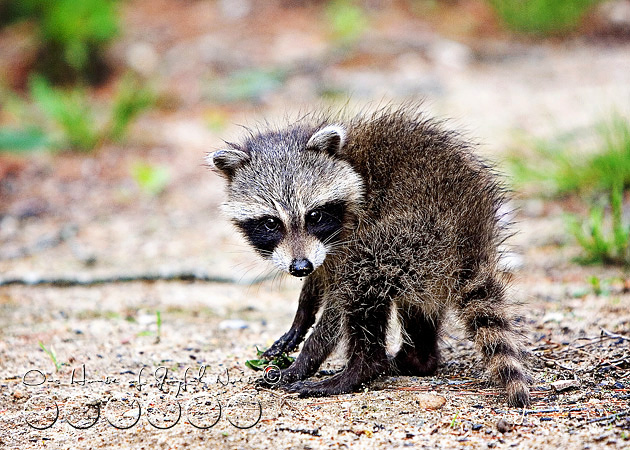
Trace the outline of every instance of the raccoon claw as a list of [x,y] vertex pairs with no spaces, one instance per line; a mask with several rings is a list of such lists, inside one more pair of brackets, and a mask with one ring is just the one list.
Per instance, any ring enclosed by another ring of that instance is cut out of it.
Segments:
[[271,367],[267,367],[260,378],[256,379],[253,383],[256,388],[276,388],[282,384],[282,373],[279,369]]
[[291,370],[297,367],[293,365],[286,370],[281,370],[277,377],[274,380],[274,387],[280,387],[285,390],[288,386],[305,379],[308,376],[300,374],[297,370]]
[[264,376],[257,379],[253,382],[254,387],[257,388],[272,388],[275,386],[273,385],[272,385],[266,381]]
[[262,358],[270,360],[275,358],[285,353],[289,353],[296,349],[300,342],[300,338],[299,333],[295,330],[291,329],[281,337],[272,344],[273,345],[262,354]]
[[320,381],[298,381],[283,387],[284,390],[293,393],[298,393],[300,398],[317,397],[323,397],[353,392],[356,386],[343,377],[337,376]]
[[305,381],[298,381],[284,386],[283,385],[282,389],[289,393],[299,393],[306,383]]
[[298,393],[300,398],[323,397],[350,392],[352,391],[349,389],[345,389],[338,385],[330,385],[326,380],[317,382],[299,381],[285,387],[283,388],[290,393]]

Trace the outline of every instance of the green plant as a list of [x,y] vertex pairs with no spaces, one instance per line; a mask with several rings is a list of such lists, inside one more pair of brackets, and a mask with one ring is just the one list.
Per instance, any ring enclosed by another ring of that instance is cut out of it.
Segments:
[[32,77],[30,85],[30,93],[32,98],[44,115],[50,119],[57,127],[59,136],[57,140],[59,144],[68,146],[74,149],[91,150],[96,146],[100,138],[93,111],[85,90],[81,88],[74,88],[64,90],[52,87],[47,80],[40,76]]
[[[150,336],[155,335],[155,344],[159,344],[161,339],[161,332],[162,322],[161,313],[158,309],[156,312],[156,320],[157,330],[158,331],[154,332],[150,330],[145,330],[140,332],[135,335],[139,337],[142,336]],[[178,366],[176,364],[171,370],[177,370]]]
[[609,206],[610,210],[610,218],[605,215],[605,206],[595,206],[591,208],[588,220],[584,221],[574,216],[569,218],[568,224],[570,231],[577,240],[585,253],[578,260],[583,263],[596,263],[630,265],[630,226],[623,223],[622,213],[623,197],[623,190],[620,183],[611,190]]
[[214,100],[229,102],[248,101],[246,102],[260,101],[264,95],[276,90],[283,84],[287,77],[287,73],[283,70],[277,69],[266,69],[255,68],[234,71],[228,77],[210,80],[207,90],[207,96]]
[[350,42],[358,38],[366,30],[368,23],[368,19],[363,9],[357,3],[350,0],[333,0],[328,3],[326,10],[326,20],[330,25],[333,37],[341,41]]
[[153,165],[143,162],[138,162],[131,167],[132,176],[140,188],[145,192],[151,195],[156,196],[162,193],[170,181],[170,174],[167,168]]
[[577,146],[577,137],[573,134],[561,136],[555,141],[542,141],[533,143],[537,154],[537,164],[526,163],[522,158],[512,157],[509,162],[516,184],[527,185],[533,181],[546,187],[556,194],[599,192],[610,192],[615,184],[620,181],[624,188],[630,188],[630,121],[619,113],[613,113],[609,119],[595,126],[599,140],[597,145],[600,149],[581,155],[572,150]]
[[256,347],[257,357],[259,359],[252,359],[245,362],[246,367],[255,370],[264,370],[271,366],[275,366],[280,369],[284,369],[290,366],[295,360],[295,358],[284,353],[279,355],[273,359],[269,360],[263,358],[264,350],[261,350]]
[[558,34],[570,31],[576,28],[590,8],[601,0],[488,0],[488,2],[508,28],[517,32],[540,35]]
[[157,333],[156,339],[156,343],[159,343],[161,339],[161,330],[162,322],[161,313],[158,309],[156,312]]
[[75,150],[90,151],[107,141],[120,141],[126,136],[129,126],[140,113],[154,104],[155,97],[151,89],[141,85],[140,80],[128,75],[122,79],[113,98],[111,105],[100,105],[91,99],[84,87],[62,88],[53,87],[43,76],[33,76],[29,85],[31,98],[39,109],[52,132],[52,136],[47,141],[49,147],[58,148],[70,148]]
[[40,42],[39,54],[36,70],[54,81],[64,82],[82,79],[89,81],[100,81],[104,73],[104,49],[118,33],[119,23],[117,12],[117,0],[6,0],[1,9],[5,12],[3,22],[8,23],[26,19],[34,23]]
[[46,134],[39,128],[31,126],[20,128],[10,128],[6,127],[0,128],[0,152],[5,151],[20,153],[38,149],[45,148],[49,143]]
[[39,342],[39,346],[48,356],[51,360],[55,366],[57,373],[61,368],[62,364],[57,360],[57,356],[55,351],[53,347],[51,346],[49,350],[40,340]]
[[456,420],[459,414],[459,411],[457,411],[452,420],[450,424],[450,428],[452,429],[454,428],[456,424]]
[[156,97],[152,89],[142,85],[138,78],[130,75],[127,75],[122,78],[113,101],[109,123],[107,127],[106,134],[112,140],[120,141],[126,136],[129,126],[140,113],[154,105],[156,101]]
[[593,293],[598,296],[602,295],[606,296],[610,295],[611,291],[611,279],[603,279],[603,280],[596,276],[592,276],[588,278],[588,281],[591,285]]

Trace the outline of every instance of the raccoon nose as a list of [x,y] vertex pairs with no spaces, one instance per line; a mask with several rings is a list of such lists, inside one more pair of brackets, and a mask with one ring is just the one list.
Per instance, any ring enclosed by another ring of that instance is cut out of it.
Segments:
[[291,263],[289,267],[289,273],[294,276],[299,277],[303,277],[309,275],[313,270],[313,264],[307,259],[294,259]]

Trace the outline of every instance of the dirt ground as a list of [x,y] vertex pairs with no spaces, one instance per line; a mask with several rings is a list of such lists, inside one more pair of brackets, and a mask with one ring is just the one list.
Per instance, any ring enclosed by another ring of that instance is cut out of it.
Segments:
[[[136,67],[160,86],[167,106],[141,117],[126,147],[106,147],[94,154],[46,153],[0,159],[0,398],[0,448],[40,449],[45,448],[302,448],[630,448],[630,285],[626,271],[614,267],[580,266],[572,261],[580,251],[567,234],[563,215],[575,202],[543,199],[515,191],[516,213],[510,265],[515,273],[511,295],[523,303],[533,376],[532,405],[526,409],[508,408],[501,390],[489,385],[471,345],[454,322],[447,327],[442,345],[444,358],[435,377],[383,377],[364,392],[321,399],[300,399],[282,392],[255,388],[251,383],[258,375],[243,364],[288,329],[295,310],[301,282],[278,274],[250,250],[217,211],[223,196],[223,181],[203,167],[203,154],[240,135],[238,124],[253,124],[265,117],[273,121],[318,105],[350,103],[352,109],[380,102],[424,98],[428,113],[454,119],[448,123],[480,141],[480,152],[500,165],[510,149],[528,156],[526,136],[547,137],[567,133],[583,133],[612,110],[630,113],[630,39],[589,29],[566,40],[514,40],[487,22],[487,12],[471,9],[475,2],[456,2],[471,18],[467,33],[456,34],[446,24],[450,16],[425,18],[398,7],[375,9],[365,34],[342,51],[328,33],[320,1],[290,7],[277,2],[254,7],[248,2],[137,0],[124,4],[125,32],[111,53],[121,63]],[[129,172],[138,160],[169,168],[170,182],[159,196],[142,191]],[[273,83],[262,77],[245,99],[232,97],[230,72],[280,68],[284,75]],[[338,370],[344,361],[334,355],[323,369]],[[602,279],[602,291],[594,290],[588,278]]]

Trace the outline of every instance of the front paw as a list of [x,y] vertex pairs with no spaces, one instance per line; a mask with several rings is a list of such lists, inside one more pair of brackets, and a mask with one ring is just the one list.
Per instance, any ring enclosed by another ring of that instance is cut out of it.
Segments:
[[280,338],[268,349],[262,354],[262,358],[270,360],[275,358],[283,354],[287,354],[291,352],[296,349],[300,342],[299,333],[295,330],[290,330]]
[[261,377],[254,381],[254,386],[258,388],[275,388],[281,386],[282,375],[282,371],[275,366],[272,365],[265,368]]
[[279,376],[279,380],[276,385],[285,389],[289,386],[297,382],[300,382],[308,378],[308,374],[303,373],[297,365],[293,365],[287,369],[280,371]]

